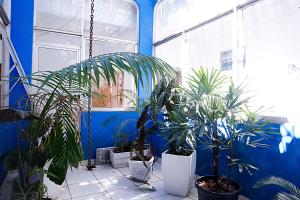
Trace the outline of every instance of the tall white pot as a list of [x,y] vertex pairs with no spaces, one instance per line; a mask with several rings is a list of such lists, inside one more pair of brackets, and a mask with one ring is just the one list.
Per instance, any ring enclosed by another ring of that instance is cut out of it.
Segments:
[[168,194],[184,197],[186,197],[190,189],[193,180],[195,175],[196,163],[196,151],[195,151],[189,156],[185,156],[169,154],[168,154],[166,150],[162,155],[162,172],[164,180],[165,188]]

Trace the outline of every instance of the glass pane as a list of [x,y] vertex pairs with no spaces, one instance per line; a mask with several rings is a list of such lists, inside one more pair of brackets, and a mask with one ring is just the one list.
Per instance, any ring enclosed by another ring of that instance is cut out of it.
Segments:
[[257,98],[261,105],[266,105],[270,107],[274,106],[269,114],[283,116],[288,116],[289,120],[300,120],[295,118],[297,113],[300,114],[299,103],[300,99],[299,92],[294,92],[299,90],[300,80],[293,75],[300,72],[290,71],[291,66],[300,66],[300,59],[299,55],[300,49],[300,30],[298,24],[300,24],[300,18],[298,6],[298,2],[294,0],[279,1],[269,0],[265,0],[259,2],[243,11],[242,15],[243,19],[243,29],[247,58],[246,68],[240,71],[241,79],[246,76],[254,77],[253,86],[259,95]]
[[[125,44],[109,42],[104,41],[94,40],[93,43],[93,56],[105,54],[109,53],[124,52],[135,52],[135,45],[133,44]],[[86,40],[85,47],[85,57],[88,58],[89,48],[89,42],[90,41]]]
[[54,49],[56,48],[46,47],[39,47],[38,50],[38,65],[39,71],[53,71],[61,69],[70,65],[73,64],[77,63],[77,54],[76,50]]
[[[124,74],[120,72],[118,73],[118,77],[116,85],[109,86],[106,81],[101,81],[99,90],[95,88],[94,91],[102,95],[101,96],[93,95],[93,107],[105,107],[109,108],[118,107],[125,107],[132,106],[132,101],[131,101],[124,97],[124,95],[128,97],[132,97],[132,92],[127,91],[134,88],[133,81],[133,77],[126,73]],[[135,52],[135,44],[124,44],[107,42],[96,40],[93,43],[93,56],[100,55],[109,53],[120,52]],[[88,58],[89,41],[87,39],[85,45],[86,58]],[[126,79],[126,82],[124,82],[124,75]]]
[[81,38],[82,37],[68,34],[55,33],[46,31],[35,31],[35,41],[38,43],[45,43],[52,44],[74,46],[80,48],[81,44]]
[[184,45],[183,41],[182,36],[181,36],[156,47],[155,48],[155,56],[165,61],[173,67],[173,68],[180,69],[186,66],[185,60],[183,54],[184,56]]
[[35,1],[36,17],[36,26],[44,28],[48,28],[67,31],[77,32],[81,32],[82,7],[83,4],[82,0],[37,0]]
[[227,16],[222,18],[218,20],[198,28],[188,33],[189,54],[188,55],[188,66],[192,68],[200,67],[200,66],[220,68],[220,56],[221,52],[227,51],[232,49],[232,43],[233,45],[232,36],[232,20],[233,18],[231,14]]
[[168,36],[179,32],[183,30],[184,27],[186,22],[185,17],[187,13],[186,12],[186,8],[187,0],[163,0],[165,1],[160,2],[155,11],[155,39],[153,40],[157,41],[161,40]]
[[109,86],[106,81],[100,81],[100,87],[93,90],[96,94],[95,93],[92,97],[92,106],[95,107],[109,108],[120,107],[124,107],[124,75],[122,72],[118,72],[120,73],[117,73],[116,84],[114,85]]
[[154,41],[156,42],[165,38],[169,36],[177,33],[208,20],[233,8],[237,5],[245,3],[250,0],[208,0],[163,0],[157,5],[155,12],[155,32]]
[[[135,41],[137,41],[137,26],[138,28],[137,19],[138,15],[136,5],[132,2],[121,0],[95,0],[94,27],[94,35],[100,36],[121,39]],[[89,34],[90,18],[90,2],[86,1],[85,7],[85,11],[84,32]]]

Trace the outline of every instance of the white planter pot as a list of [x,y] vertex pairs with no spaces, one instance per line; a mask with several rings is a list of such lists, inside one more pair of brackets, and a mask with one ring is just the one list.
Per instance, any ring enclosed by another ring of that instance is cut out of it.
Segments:
[[[116,168],[128,167],[128,160],[130,157],[130,152],[126,152],[116,153],[113,151],[113,149],[114,148],[110,149],[110,160],[113,167]],[[147,155],[148,154],[148,150],[144,150],[144,155]]]
[[[130,175],[134,178],[141,180],[148,181],[150,178],[150,174],[152,173],[152,169],[148,169],[152,166],[154,159],[154,157],[152,157],[149,161],[145,161],[146,166],[144,165],[143,161],[128,160],[129,166]],[[146,168],[147,165],[148,168]]]
[[184,197],[187,195],[190,189],[193,180],[195,175],[196,163],[196,151],[193,152],[190,156],[186,156],[176,155],[165,153],[168,151],[164,151],[162,155],[162,171],[165,187],[166,190],[168,194]]
[[118,153],[113,152],[113,149],[110,149],[110,160],[113,167],[115,168],[128,167],[128,160],[130,156],[130,152],[126,152]]

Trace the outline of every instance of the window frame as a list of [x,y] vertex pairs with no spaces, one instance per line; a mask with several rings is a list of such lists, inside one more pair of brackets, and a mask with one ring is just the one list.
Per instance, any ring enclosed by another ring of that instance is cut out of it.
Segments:
[[[224,72],[227,72],[233,69],[233,53],[232,49],[227,49],[229,50],[221,51],[220,54],[220,70]],[[226,66],[224,65],[222,64],[226,64]],[[230,62],[230,66],[229,64]]]
[[[85,54],[86,39],[89,39],[89,34],[84,33],[85,8],[85,1],[82,1],[82,9],[81,28],[80,32],[75,32],[60,30],[51,29],[51,28],[38,27],[36,22],[37,20],[37,11],[38,10],[34,9],[34,16],[33,39],[33,49],[32,62],[33,60],[32,72],[38,72],[38,48],[42,45],[49,45],[55,48],[54,46],[64,48],[68,48],[68,45],[55,45],[51,43],[51,45],[46,43],[36,42],[36,31],[45,31],[60,34],[72,35],[80,37],[79,58],[78,62],[86,59]],[[134,53],[139,53],[139,46],[140,34],[139,36],[140,30],[139,31],[140,23],[140,10],[139,6],[135,0],[118,0],[120,1],[127,2],[131,4],[135,7],[136,13],[136,41],[106,37],[97,35],[93,35],[93,40],[98,41],[114,43],[119,44],[129,44],[134,46]],[[131,107],[123,107],[125,108],[117,107],[113,108],[105,107],[92,107],[92,111],[126,111],[134,109]],[[132,90],[134,94],[134,98],[137,102],[138,98],[137,89],[134,85],[129,89]],[[34,1],[34,7],[36,8],[37,1]],[[83,108],[84,112],[88,108]],[[124,79],[125,81],[125,74]]]

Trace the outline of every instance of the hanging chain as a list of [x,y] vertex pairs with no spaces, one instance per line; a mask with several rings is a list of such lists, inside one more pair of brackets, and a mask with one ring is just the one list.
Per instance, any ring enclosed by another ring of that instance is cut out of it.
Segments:
[[[88,94],[89,92],[88,99],[88,162],[87,169],[89,170],[93,170],[91,169],[95,167],[91,165],[91,97],[92,93],[91,91],[92,83],[91,85],[92,77],[92,71],[90,67],[89,72],[89,77]],[[93,41],[93,32],[94,14],[94,0],[91,0],[91,7],[90,12],[91,10],[90,17],[90,26],[89,45],[89,58],[90,66],[91,66],[92,66],[92,59]]]

